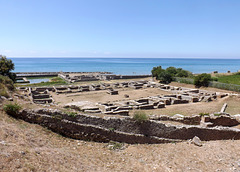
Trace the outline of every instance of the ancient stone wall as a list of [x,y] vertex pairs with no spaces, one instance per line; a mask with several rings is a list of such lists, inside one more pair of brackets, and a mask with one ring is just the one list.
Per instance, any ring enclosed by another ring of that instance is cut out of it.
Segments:
[[177,126],[173,125],[167,125],[163,123],[151,120],[145,121],[141,123],[136,121],[129,117],[125,118],[104,118],[87,115],[83,115],[79,114],[73,117],[59,111],[56,111],[44,109],[38,110],[24,110],[17,116],[26,121],[39,124],[48,128],[56,132],[68,137],[80,139],[84,139],[105,142],[111,140],[122,142],[131,143],[161,143],[184,140],[191,139],[195,136],[197,136],[202,140],[208,141],[209,140],[237,139],[240,139],[240,130],[226,127],[211,127],[213,128],[202,127],[198,125],[193,126],[189,125],[181,125]]

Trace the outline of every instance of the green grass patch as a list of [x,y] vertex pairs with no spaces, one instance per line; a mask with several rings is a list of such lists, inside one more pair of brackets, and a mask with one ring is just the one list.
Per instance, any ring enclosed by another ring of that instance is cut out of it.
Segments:
[[124,148],[124,143],[114,142],[116,141],[110,141],[108,147],[110,150],[123,150]]
[[240,73],[235,73],[237,74],[229,75],[219,75],[218,78],[218,82],[230,84],[233,84],[240,85]]
[[53,78],[52,76],[47,76],[43,77],[25,77],[29,80],[34,79],[49,79],[49,80]]
[[11,104],[6,104],[3,108],[3,109],[7,114],[12,116],[16,116],[18,113],[22,108],[19,104],[15,103],[14,104],[10,103]]
[[138,122],[141,123],[148,120],[149,118],[147,114],[145,112],[141,111],[136,111],[134,114],[133,119]]
[[5,96],[3,97],[9,98],[9,96],[6,86],[4,84],[0,83],[0,96]]
[[3,85],[1,86],[0,87],[1,90],[1,87],[5,86],[7,89],[13,91],[15,89],[13,81],[9,78],[10,77],[0,75],[0,83]]
[[200,116],[209,116],[209,113],[199,113]]
[[78,113],[76,112],[66,112],[67,115],[71,117],[76,117]]
[[[63,79],[58,77],[53,77],[50,81],[46,82],[36,83],[32,84],[28,84],[24,85],[26,87],[35,87],[48,86],[61,85],[65,85],[69,84]],[[16,84],[18,85],[16,86],[23,86],[23,85]]]

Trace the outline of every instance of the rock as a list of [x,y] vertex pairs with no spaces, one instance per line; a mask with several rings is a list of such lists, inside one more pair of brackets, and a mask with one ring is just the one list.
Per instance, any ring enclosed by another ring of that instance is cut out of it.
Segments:
[[171,118],[184,118],[184,116],[180,114],[176,114]]
[[125,98],[129,98],[129,95],[125,94],[124,96]]
[[26,153],[24,151],[20,151],[20,154],[25,155]]
[[6,100],[7,100],[7,98],[3,96],[1,96],[1,99]]
[[5,145],[6,145],[6,142],[4,141],[0,141],[0,144]]
[[13,98],[8,98],[9,101],[13,101]]
[[240,122],[240,114],[237,114],[233,116],[237,119],[236,120]]
[[192,140],[191,143],[195,144],[197,146],[202,146],[202,143],[199,137],[195,136]]

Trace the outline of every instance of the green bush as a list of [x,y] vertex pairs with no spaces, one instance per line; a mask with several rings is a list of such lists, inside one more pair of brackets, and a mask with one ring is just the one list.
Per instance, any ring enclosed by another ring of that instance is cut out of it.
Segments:
[[160,80],[161,83],[165,83],[166,84],[171,83],[172,80],[173,82],[173,76],[169,73],[168,73],[165,71],[164,71],[159,74],[157,79]]
[[153,67],[152,71],[151,72],[153,77],[158,77],[159,74],[163,71],[165,70],[161,68],[163,67],[159,66],[157,67]]
[[15,70],[14,69],[14,65],[12,61],[13,60],[8,59],[4,56],[1,56],[0,61],[0,75],[7,76],[12,80],[15,81],[16,77],[16,74],[9,71]]
[[218,78],[216,77],[211,77],[211,81],[218,81]]
[[189,77],[189,75],[188,71],[184,70],[179,70],[176,75],[176,77]]
[[76,117],[77,116],[77,112],[66,112],[68,116],[72,117]]
[[169,83],[174,80],[174,77],[191,77],[193,76],[191,72],[186,70],[184,70],[181,68],[169,67],[165,70],[160,66],[156,67],[154,67],[151,72],[152,72],[152,76],[155,77],[156,77],[157,80],[160,80],[160,82],[168,84]]
[[6,104],[3,108],[3,109],[7,114],[12,116],[16,116],[18,113],[22,108],[19,104],[15,103],[13,104],[9,103],[11,104]]
[[178,72],[176,68],[174,67],[168,67],[166,70],[166,72],[172,75],[173,76],[175,76]]
[[138,111],[134,113],[133,119],[136,120],[136,121],[141,123],[148,120],[149,118],[147,114],[144,112]]
[[211,75],[210,74],[202,73],[204,74],[197,75],[194,79],[194,84],[196,87],[200,87],[203,86],[208,87],[209,83],[211,80]]

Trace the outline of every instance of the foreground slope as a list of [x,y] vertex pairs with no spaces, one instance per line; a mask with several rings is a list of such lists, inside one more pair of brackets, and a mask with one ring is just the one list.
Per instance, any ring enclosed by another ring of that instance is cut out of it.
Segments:
[[215,171],[218,169],[224,171],[240,171],[240,140],[215,141],[205,142],[202,147],[198,147],[192,144],[185,142],[179,143],[144,145],[125,145],[125,149],[121,150],[110,150],[107,143],[103,143],[87,142],[65,138],[42,127],[19,120],[13,119],[1,111],[0,114],[0,171],[179,171]]

